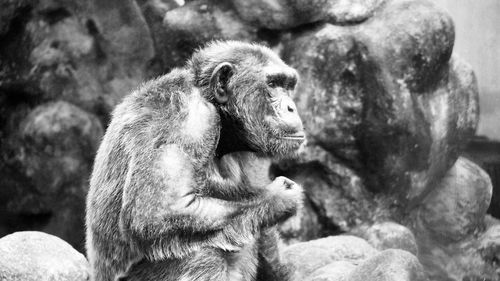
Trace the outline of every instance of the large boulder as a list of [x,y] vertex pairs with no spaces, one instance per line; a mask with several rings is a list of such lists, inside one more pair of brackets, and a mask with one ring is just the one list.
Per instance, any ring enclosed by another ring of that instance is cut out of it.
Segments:
[[417,211],[419,219],[423,227],[433,234],[434,237],[444,242],[457,242],[462,240],[467,236],[473,234],[477,229],[484,228],[484,218],[490,202],[492,194],[492,185],[489,176],[477,165],[465,158],[460,158],[441,181],[429,195]]
[[266,0],[234,0],[234,6],[242,19],[256,26],[271,29],[286,29],[306,24],[322,21],[326,21],[337,24],[346,24],[360,22],[369,18],[384,1],[380,0],[359,1],[359,0],[350,1],[340,0],[309,0],[305,1],[301,0],[276,0],[272,1]]
[[[495,225],[486,226],[485,216],[491,198],[492,186],[489,177],[479,166],[464,158],[459,158],[455,164],[435,188],[418,207],[410,212],[409,216],[412,220],[411,227],[414,231],[419,247],[419,259],[425,267],[429,277],[433,280],[492,280],[497,276],[496,247],[498,243],[495,230]],[[481,233],[487,226],[490,230],[485,233]]]
[[455,57],[451,58],[454,36],[453,24],[449,16],[428,1],[392,0],[385,3],[371,19],[356,25],[342,26],[323,24],[313,28],[292,33],[282,52],[284,59],[297,69],[302,77],[295,100],[304,120],[311,145],[317,145],[331,153],[357,172],[372,191],[381,192],[393,197],[404,207],[414,206],[427,194],[457,159],[459,152],[474,132],[477,123],[478,99],[476,80],[470,67]]
[[163,22],[165,15],[168,11],[180,7],[176,0],[136,0],[148,25],[154,44],[155,56],[151,61],[147,69],[148,76],[158,75],[170,68],[168,65],[170,61],[169,57],[164,53],[167,51],[162,43],[172,39],[167,30],[163,26]]
[[1,134],[0,149],[0,212],[5,215],[0,216],[0,236],[19,230],[43,230],[60,236],[79,249],[83,249],[84,235],[84,205],[91,165],[105,124],[109,121],[111,109],[146,77],[146,68],[153,57],[153,44],[148,27],[135,0],[115,1],[54,1],[50,0],[34,1],[18,1],[2,1],[0,8],[0,98],[0,130]]
[[17,95],[24,94],[35,102],[56,99],[61,99],[74,103],[87,110],[96,113],[105,123],[111,109],[144,78],[145,69],[153,55],[153,43],[149,34],[149,30],[135,1],[131,0],[121,1],[45,1],[6,1],[12,16],[3,18],[7,23],[4,31],[1,35],[2,47],[0,51],[0,92],[12,99]]
[[35,108],[23,119],[16,122],[17,129],[11,128],[12,132],[2,143],[5,165],[0,165],[0,170],[3,175],[0,180],[0,200],[3,212],[1,222],[7,222],[0,229],[0,233],[4,234],[21,229],[36,229],[60,236],[79,249],[83,249],[84,241],[84,223],[85,199],[88,188],[88,177],[91,170],[93,159],[93,154],[88,152],[96,151],[103,133],[103,129],[97,117],[67,102],[60,101],[44,104]]
[[72,248],[69,244],[57,237],[41,232],[28,231],[14,233],[0,239],[0,280],[17,281],[86,281],[90,278],[88,262],[83,255]]
[[230,6],[230,2],[226,0],[220,1],[198,0],[200,1],[192,1],[183,6],[168,11],[165,15],[163,21],[163,30],[159,31],[166,35],[159,39],[157,43],[159,54],[164,66],[164,71],[167,71],[174,67],[183,65],[193,52],[196,49],[213,40],[224,40],[257,41],[257,29],[246,24],[239,18],[234,10]]

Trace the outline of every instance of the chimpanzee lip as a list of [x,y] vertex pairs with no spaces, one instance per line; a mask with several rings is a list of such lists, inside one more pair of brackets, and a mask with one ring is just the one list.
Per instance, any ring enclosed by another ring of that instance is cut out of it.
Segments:
[[282,137],[283,139],[296,140],[304,140],[305,138],[305,134],[303,133],[295,133],[297,134],[290,135],[286,135]]

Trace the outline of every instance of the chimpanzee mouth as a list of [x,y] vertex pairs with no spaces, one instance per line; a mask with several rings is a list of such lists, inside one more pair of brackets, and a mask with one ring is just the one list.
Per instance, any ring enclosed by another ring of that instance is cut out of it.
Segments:
[[282,138],[283,139],[297,141],[304,141],[305,139],[305,134],[301,132],[291,135],[286,135],[280,138]]

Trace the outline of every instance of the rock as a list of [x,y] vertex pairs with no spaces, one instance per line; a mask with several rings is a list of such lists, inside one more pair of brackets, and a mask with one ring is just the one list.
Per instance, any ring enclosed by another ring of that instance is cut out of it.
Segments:
[[493,267],[497,269],[497,273],[500,273],[500,225],[493,225],[481,236],[478,249],[481,256],[485,261]]
[[259,0],[237,0],[233,2],[235,8],[243,19],[256,26],[271,29],[286,29],[305,24],[321,21],[327,21],[331,23],[344,24],[360,22],[370,17],[374,12],[383,2],[383,0],[357,1],[334,0],[328,1],[322,0],[294,1],[279,0],[275,1]]
[[162,74],[165,70],[170,68],[167,61],[164,60],[168,58],[165,53],[167,51],[162,44],[163,41],[172,39],[165,28],[163,26],[163,20],[167,12],[180,6],[175,0],[137,0],[145,19],[148,24],[154,43],[155,55],[154,59],[152,59],[150,67],[148,67],[148,76],[156,76]]
[[[489,228],[495,226],[500,225],[500,219],[498,219],[494,217],[489,214],[487,214],[484,219],[486,228]],[[490,206],[491,208],[491,203]]]
[[201,0],[197,1],[192,1],[181,7],[168,11],[164,18],[163,24],[164,28],[163,32],[168,35],[163,38],[158,42],[158,46],[163,50],[160,54],[165,67],[165,72],[176,66],[183,65],[193,52],[197,48],[213,40],[230,39],[244,41],[257,41],[256,28],[245,25],[239,18],[234,11],[230,9],[230,3],[227,1],[216,1]]
[[4,176],[0,180],[0,184],[4,190],[5,194],[0,200],[4,213],[0,221],[16,223],[11,227],[7,226],[5,231],[9,232],[21,229],[35,229],[45,231],[63,238],[79,249],[83,249],[84,241],[84,227],[83,216],[85,208],[85,199],[88,188],[88,179],[92,166],[94,152],[96,151],[103,133],[103,129],[97,117],[67,102],[59,101],[38,106],[32,111],[17,125],[18,130],[10,135],[3,143],[4,155],[11,156],[4,160],[8,165],[0,165],[0,170]]
[[[409,217],[415,220],[412,224],[419,248],[419,258],[431,280],[496,280],[498,276],[498,266],[495,255],[495,229],[498,224],[485,216],[491,196],[492,189],[491,182],[487,174],[474,163],[464,158],[459,158],[453,167],[443,179],[425,199],[421,205],[410,213]],[[492,230],[483,233],[484,228]]]
[[357,266],[352,263],[345,261],[337,261],[331,263],[316,270],[312,273],[310,277],[305,280],[307,281],[345,281],[350,272]]
[[23,1],[27,5],[18,7],[13,13],[17,16],[11,20],[8,31],[2,37],[3,46],[0,50],[0,90],[9,96],[24,92],[30,99],[29,103],[37,103],[41,101],[61,99],[75,104],[98,115],[105,124],[108,120],[110,111],[119,101],[142,81],[148,61],[153,58],[153,45],[148,28],[134,0],[118,1],[44,1]]
[[472,280],[476,281],[483,280],[497,280],[499,271],[498,261],[496,259],[496,246],[497,242],[492,242],[497,238],[482,234],[475,235],[465,238],[458,242],[450,243],[445,244],[427,233],[426,229],[420,229],[415,232],[419,243],[419,259],[425,269],[430,280]]
[[[153,44],[148,27],[135,0],[115,1],[54,1],[50,0],[24,1],[2,1],[0,27],[2,31],[0,53],[0,130],[2,140],[0,144],[0,171],[3,175],[0,180],[0,212],[7,215],[0,216],[0,235],[22,230],[41,230],[61,236],[78,249],[84,248],[83,222],[84,204],[90,170],[97,145],[102,134],[102,124],[107,124],[112,108],[146,77],[146,68],[153,57]],[[39,122],[46,127],[38,128]]]
[[428,280],[422,266],[416,257],[406,251],[400,250],[392,249],[383,251],[376,255],[368,259],[355,268],[347,278],[348,281],[364,281],[368,280],[373,281],[421,281]]
[[24,232],[17,232],[0,239],[0,280],[19,281],[85,281],[90,279],[89,266],[87,261],[83,255],[75,250],[66,242],[54,236],[42,232],[30,231]]
[[456,242],[460,241],[467,236],[475,232],[483,226],[484,220],[492,195],[492,186],[489,176],[478,166],[465,158],[459,158],[453,167],[429,195],[418,209],[418,218],[426,229],[437,239],[444,242]]
[[404,209],[418,204],[453,164],[464,145],[473,134],[477,123],[477,86],[472,69],[455,57],[450,60],[454,37],[453,25],[449,16],[427,1],[394,0],[386,2],[370,20],[352,26],[318,25],[312,29],[293,32],[290,39],[283,45],[283,58],[301,73],[301,79],[295,99],[311,144],[320,146],[357,172],[371,190],[392,197]]
[[330,237],[294,244],[284,249],[282,253],[283,262],[292,269],[294,275],[292,280],[304,280],[312,274],[316,270],[326,265],[336,261],[344,261],[353,263],[357,263],[376,254],[378,252],[364,240],[360,238],[352,236],[330,236]]
[[9,0],[0,2],[0,36],[4,35],[10,28],[11,22],[18,14],[19,10],[27,8],[29,3],[33,1],[30,0]]
[[399,224],[392,222],[384,222],[380,223],[376,223],[361,233],[361,237],[365,239],[374,247],[379,250],[394,249],[398,249],[407,251],[416,256],[417,256],[418,252],[418,247],[414,236],[411,230]]

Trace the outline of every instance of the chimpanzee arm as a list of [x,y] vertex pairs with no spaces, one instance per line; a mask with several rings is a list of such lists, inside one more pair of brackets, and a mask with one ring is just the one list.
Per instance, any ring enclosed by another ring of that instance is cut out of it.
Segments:
[[[196,178],[195,171],[188,156],[176,145],[167,145],[157,157],[136,157],[131,160],[127,174],[120,217],[123,234],[129,237],[137,251],[141,252],[151,260],[155,260],[173,257],[179,258],[185,256],[201,247],[209,246],[226,250],[237,250],[249,241],[262,225],[272,224],[293,211],[301,200],[301,191],[282,178],[276,180],[273,190],[258,200],[241,202],[235,201],[229,201],[197,195]],[[209,185],[203,188],[214,188]]]
[[285,266],[281,261],[279,250],[279,234],[275,225],[273,227],[262,229],[258,241],[258,268],[256,281],[261,281],[272,280],[279,281],[287,281],[291,280],[290,269]]

